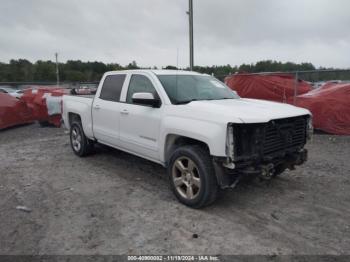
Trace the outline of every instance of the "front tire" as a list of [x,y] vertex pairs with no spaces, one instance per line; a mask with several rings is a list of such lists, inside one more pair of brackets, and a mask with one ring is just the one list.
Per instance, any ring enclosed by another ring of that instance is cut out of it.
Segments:
[[90,140],[85,136],[81,123],[77,122],[73,122],[71,125],[70,132],[70,141],[73,152],[80,157],[83,157],[90,154],[93,150],[93,141]]
[[218,190],[218,185],[211,157],[206,149],[197,145],[192,146],[185,146],[177,148],[172,155],[168,167],[168,174],[170,181],[171,188],[178,200],[182,203],[193,208],[200,208],[209,205],[215,201]]

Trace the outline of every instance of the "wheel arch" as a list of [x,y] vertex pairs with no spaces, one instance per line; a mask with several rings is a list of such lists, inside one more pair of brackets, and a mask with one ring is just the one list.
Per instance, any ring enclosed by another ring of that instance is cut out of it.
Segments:
[[73,122],[78,122],[82,123],[81,118],[81,116],[79,114],[71,112],[69,112],[68,115],[68,119],[69,127],[71,126]]
[[166,137],[165,141],[164,150],[164,158],[165,166],[168,166],[168,164],[172,154],[175,150],[177,148],[183,145],[199,145],[201,146],[210,153],[210,149],[208,144],[206,142],[199,140],[198,139],[186,136],[174,134],[168,134]]
[[67,121],[66,126],[69,130],[73,122],[79,122],[81,125],[86,136],[90,139],[94,140],[91,124],[89,119],[86,119],[86,116],[83,115],[79,113],[73,112],[68,112],[67,115]]

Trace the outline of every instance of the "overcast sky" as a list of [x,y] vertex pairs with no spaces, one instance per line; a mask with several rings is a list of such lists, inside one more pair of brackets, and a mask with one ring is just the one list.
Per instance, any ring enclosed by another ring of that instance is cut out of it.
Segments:
[[[188,66],[188,18],[186,14],[189,0],[10,0],[0,0],[0,61],[7,62],[12,58],[25,58],[32,61],[54,59],[54,52],[59,51],[59,60],[76,59],[88,61],[116,62],[125,65],[134,60],[141,66],[155,66],[177,65],[177,52],[179,66]],[[226,64],[237,65],[269,59],[281,61],[310,62],[317,66],[350,67],[350,0],[194,0],[195,65],[219,65]]]

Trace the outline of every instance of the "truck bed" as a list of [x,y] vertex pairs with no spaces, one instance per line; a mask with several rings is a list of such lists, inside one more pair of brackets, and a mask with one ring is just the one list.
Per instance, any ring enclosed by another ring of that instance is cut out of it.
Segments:
[[89,95],[81,95],[75,94],[77,95],[70,94],[65,96],[68,96],[73,97],[71,96],[76,97],[90,98],[93,99],[94,97],[94,95],[93,94]]
[[79,116],[81,120],[84,131],[86,135],[92,137],[93,135],[91,122],[92,124],[91,113],[92,105],[94,97],[94,95],[64,95],[63,98],[63,113],[62,115],[64,123],[67,128],[69,128],[70,122],[69,123],[70,117],[69,113],[70,114],[75,114]]

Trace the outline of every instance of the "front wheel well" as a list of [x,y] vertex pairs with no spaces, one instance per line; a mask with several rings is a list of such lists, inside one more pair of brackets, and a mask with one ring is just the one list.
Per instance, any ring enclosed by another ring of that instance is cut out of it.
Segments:
[[198,145],[209,152],[210,152],[209,146],[204,142],[199,140],[184,136],[172,134],[171,134],[167,136],[166,140],[164,153],[165,155],[165,161],[166,167],[168,164],[172,154],[178,147],[188,145]]

